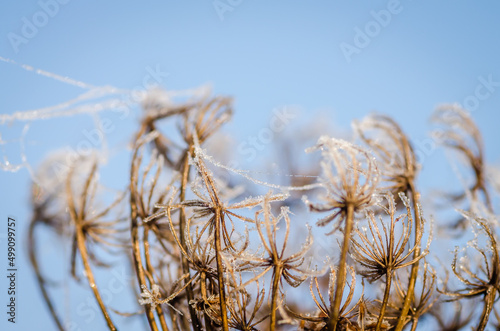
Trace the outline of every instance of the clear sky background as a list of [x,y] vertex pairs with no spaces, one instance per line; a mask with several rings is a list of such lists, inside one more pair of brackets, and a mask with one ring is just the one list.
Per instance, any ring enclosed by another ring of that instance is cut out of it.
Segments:
[[[392,115],[415,142],[424,142],[431,127],[427,121],[436,106],[443,103],[458,102],[468,108],[484,135],[488,162],[500,164],[499,138],[500,106],[500,3],[492,1],[477,3],[470,1],[322,1],[206,0],[132,1],[27,0],[23,1],[4,1],[0,6],[0,57],[6,58],[95,86],[112,86],[128,90],[142,88],[144,80],[154,71],[161,87],[178,91],[211,83],[214,93],[232,96],[235,100],[235,116],[225,130],[241,143],[268,126],[274,108],[293,106],[300,108],[300,115],[292,121],[299,124],[320,116],[327,118],[337,127],[348,130],[351,121],[374,111]],[[30,215],[28,202],[30,175],[25,166],[15,172],[0,171],[0,308],[0,329],[26,330],[34,328],[53,329],[27,260],[24,240]],[[0,163],[22,164],[20,139],[25,125],[30,124],[24,137],[26,160],[34,169],[48,151],[63,147],[75,148],[85,137],[84,132],[94,128],[93,118],[87,115],[32,121],[12,121],[0,124]],[[23,69],[17,65],[0,60],[0,115],[52,106],[76,97],[86,90]],[[4,274],[7,267],[6,246],[6,221],[8,214],[18,221],[19,307],[18,323],[14,328],[6,322],[5,306],[7,285]],[[107,136],[113,153],[118,154],[120,147],[126,147],[140,115],[139,108],[133,107],[129,116],[122,120],[115,111],[101,112],[100,117],[110,117],[116,129]],[[433,187],[450,184],[456,178],[447,168],[441,151],[425,154],[424,167],[420,186]],[[88,298],[89,293],[83,285],[57,301],[62,314],[82,330],[103,325],[99,315],[90,322],[73,308]],[[129,166],[124,167],[107,172],[125,173]],[[47,254],[64,246],[45,247]],[[45,270],[63,266],[62,262],[55,262]],[[56,279],[69,279],[63,275],[54,275]],[[113,302],[122,298],[118,292]]]

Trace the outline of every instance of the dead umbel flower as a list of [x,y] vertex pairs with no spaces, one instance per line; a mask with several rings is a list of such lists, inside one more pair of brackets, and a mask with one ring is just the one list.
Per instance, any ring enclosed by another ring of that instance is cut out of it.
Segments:
[[[313,316],[296,313],[288,309],[293,316],[303,321],[310,322],[318,324],[320,330],[326,330],[331,320],[332,307],[335,303],[334,294],[335,293],[334,288],[336,281],[337,274],[333,268],[331,268],[329,274],[328,293],[327,302],[321,292],[317,277],[312,277],[310,285],[310,293],[318,310],[317,316]],[[348,284],[349,292],[346,299],[340,309],[336,327],[342,330],[359,330],[359,325],[363,326],[367,319],[362,317],[359,324],[354,321],[355,316],[363,309],[363,296],[355,304],[351,306],[354,295],[356,283],[356,275],[353,267],[348,268],[351,278],[351,283]]]
[[331,214],[321,219],[317,223],[318,226],[324,226],[332,222],[339,221],[334,227],[330,234],[337,230],[345,220],[348,215],[348,210],[352,208],[352,213],[360,212],[370,206],[375,202],[374,195],[376,191],[379,178],[378,168],[372,155],[367,151],[360,147],[343,140],[322,136],[318,141],[317,145],[307,150],[307,152],[312,152],[317,150],[321,151],[323,159],[321,163],[322,173],[321,182],[326,190],[326,196],[322,197],[325,201],[323,204],[313,203],[306,199],[306,201],[311,211],[320,212],[332,211]]
[[[379,330],[383,324],[385,312],[389,299],[393,275],[397,269],[404,268],[413,264],[422,258],[428,253],[427,251],[416,256],[412,256],[417,249],[415,245],[409,249],[406,249],[410,239],[413,221],[412,216],[412,212],[409,200],[401,193],[400,197],[406,207],[406,213],[399,216],[396,215],[395,201],[391,194],[386,195],[388,206],[384,204],[379,205],[389,217],[391,221],[387,227],[381,217],[379,222],[377,222],[375,214],[371,211],[367,213],[369,233],[358,228],[355,229],[356,237],[352,238],[351,255],[364,269],[361,273],[364,277],[370,281],[374,281],[385,275],[386,278],[384,296],[380,310],[376,329]],[[416,234],[419,242],[422,236],[423,220],[417,220],[420,225],[417,229]],[[397,236],[396,229],[396,224],[402,227],[400,236]],[[382,232],[380,229],[378,223],[382,225]]]
[[[275,331],[276,325],[276,312],[278,304],[280,289],[283,281],[294,287],[299,286],[308,277],[307,265],[304,265],[305,260],[305,256],[312,244],[312,235],[309,228],[309,234],[300,251],[289,255],[284,254],[287,247],[291,221],[288,208],[282,207],[280,214],[276,216],[272,214],[270,203],[272,196],[270,193],[265,196],[262,208],[262,210],[256,213],[255,220],[256,228],[262,244],[264,248],[264,256],[247,255],[242,258],[242,265],[238,266],[242,270],[246,270],[256,268],[265,268],[262,272],[253,278],[251,282],[256,281],[270,270],[272,270],[271,298],[270,329]],[[285,222],[285,235],[282,246],[279,250],[277,244],[277,236],[278,224],[281,220]],[[263,220],[259,219],[261,216]]]
[[322,182],[327,192],[324,204],[311,203],[306,200],[311,210],[316,212],[333,211],[331,214],[318,221],[318,225],[322,226],[339,219],[332,232],[340,227],[341,223],[345,223],[343,230],[344,235],[338,268],[337,282],[335,290],[335,298],[331,308],[330,320],[328,324],[328,330],[336,330],[339,315],[340,305],[344,290],[346,271],[345,267],[347,254],[349,248],[350,238],[354,223],[354,214],[363,210],[372,205],[375,201],[374,197],[379,179],[378,169],[374,159],[370,153],[359,147],[345,141],[323,136],[318,140],[318,144],[307,151],[321,150],[323,159],[321,166],[323,172],[322,177]]
[[91,289],[108,326],[112,331],[117,329],[112,321],[107,308],[98,289],[91,265],[91,262],[100,264],[96,256],[91,250],[91,243],[98,245],[110,245],[114,233],[118,232],[114,227],[119,220],[115,221],[107,222],[103,219],[119,202],[121,198],[117,199],[112,204],[97,213],[93,205],[97,188],[97,165],[96,160],[89,161],[90,169],[82,187],[74,190],[73,186],[76,168],[76,164],[69,170],[66,181],[66,196],[69,214],[72,223],[74,227],[74,231],[72,251],[72,274],[76,279],[76,263],[77,253],[81,258],[83,263],[85,274]]
[[259,278],[254,281],[256,288],[252,293],[256,293],[252,308],[252,294],[247,290],[247,286],[242,279],[242,273],[237,271],[228,263],[228,273],[232,281],[236,286],[229,292],[228,296],[230,304],[227,306],[230,314],[229,326],[237,330],[244,331],[257,331],[256,326],[266,319],[269,315],[260,313],[259,312],[264,302],[265,296],[265,288],[260,289]]
[[[469,210],[478,214],[482,194],[484,204],[487,213],[493,214],[493,207],[490,193],[488,189],[487,180],[485,155],[482,136],[480,131],[468,112],[457,105],[443,105],[436,110],[432,118],[433,122],[442,127],[433,132],[434,140],[443,145],[459,153],[459,155],[464,157],[468,167],[473,173],[472,183],[463,192],[449,195],[451,202],[462,201],[469,195],[471,200]],[[462,224],[465,219],[461,219],[457,224],[457,226]]]
[[[423,270],[423,275],[420,280],[420,291],[416,290],[410,306],[409,315],[412,321],[411,331],[415,331],[417,327],[420,317],[429,312],[439,298],[439,294],[435,295],[436,283],[436,272],[429,264],[424,261],[423,267],[419,268]],[[395,282],[398,296],[401,301],[408,295],[402,282],[397,278]],[[393,308],[398,308],[394,306]]]
[[[392,118],[382,115],[374,114],[367,117],[360,122],[355,122],[354,127],[357,133],[360,137],[372,150],[376,156],[379,163],[382,180],[387,184],[379,189],[382,191],[390,191],[394,195],[401,193],[406,194],[410,196],[414,205],[415,233],[419,231],[420,208],[418,206],[420,202],[420,194],[417,189],[415,183],[419,167],[418,166],[415,153],[409,139],[399,125]],[[410,306],[416,281],[419,266],[418,261],[413,264],[408,283],[408,291],[397,323],[396,330],[401,331],[404,325]],[[416,259],[420,254],[420,240],[418,235],[415,235],[415,245],[414,258]]]
[[463,211],[463,215],[469,219],[477,223],[488,238],[488,243],[486,249],[481,247],[476,241],[472,245],[479,254],[482,263],[474,269],[470,264],[470,260],[466,257],[458,261],[458,250],[456,247],[454,258],[452,264],[452,270],[454,274],[466,287],[455,291],[442,291],[443,293],[452,297],[451,301],[463,298],[474,298],[479,296],[483,296],[484,304],[483,309],[477,330],[485,330],[487,323],[500,289],[500,260],[497,241],[493,232],[487,221],[471,213]]
[[[473,195],[473,199],[476,199],[479,192],[483,193],[486,204],[491,210],[491,203],[489,194],[486,188],[486,182],[483,143],[482,137],[478,128],[468,113],[463,109],[456,105],[448,105],[440,107],[436,110],[432,118],[434,123],[443,125],[442,130],[434,132],[434,135],[439,143],[454,149],[462,153],[466,158],[475,175],[475,181],[469,189]],[[461,194],[454,197],[457,199],[463,199],[466,194]]]
[[414,185],[414,180],[418,172],[418,168],[414,152],[408,138],[396,122],[388,116],[376,114],[365,117],[362,121],[355,121],[353,125],[355,131],[364,143],[368,145],[376,156],[378,162],[382,180],[386,185],[381,190],[388,190],[395,196],[402,192],[406,194],[411,190]]

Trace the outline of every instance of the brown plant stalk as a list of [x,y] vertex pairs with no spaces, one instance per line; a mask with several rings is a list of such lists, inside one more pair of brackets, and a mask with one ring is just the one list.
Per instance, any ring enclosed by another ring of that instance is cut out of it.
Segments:
[[[322,166],[325,186],[327,190],[326,204],[322,205],[308,203],[311,210],[320,212],[333,210],[333,213],[318,221],[318,225],[324,225],[338,218],[345,224],[343,231],[343,238],[337,274],[334,301],[331,307],[331,319],[328,323],[328,331],[336,331],[340,308],[345,285],[347,253],[348,253],[351,235],[354,225],[354,213],[371,206],[378,181],[378,174],[377,167],[370,154],[359,147],[343,141],[324,136],[319,139],[318,143],[312,150],[321,149],[323,158]],[[339,223],[332,232],[341,226]]]
[[66,183],[66,188],[67,202],[70,215],[75,227],[76,246],[82,260],[87,280],[102,313],[110,330],[117,330],[109,315],[109,313],[103,301],[97,286],[92,269],[89,262],[89,255],[86,243],[86,228],[85,209],[87,200],[90,195],[89,189],[93,178],[97,169],[96,163],[94,161],[89,175],[85,183],[82,193],[79,212],[78,211],[74,200],[71,183],[75,166],[69,171]]
[[[133,262],[137,277],[138,284],[141,289],[147,287],[145,273],[142,260],[139,235],[139,213],[138,208],[140,201],[139,189],[137,187],[139,179],[139,169],[140,165],[138,162],[140,149],[144,143],[140,143],[136,145],[132,158],[132,163],[130,171],[130,183],[129,187],[130,195],[130,213],[131,225],[130,229],[133,254]],[[145,313],[151,330],[158,331],[158,327],[155,320],[154,312],[150,305],[145,305]],[[141,137],[144,129],[143,129],[137,134],[137,138]]]
[[30,262],[34,270],[37,280],[38,285],[42,293],[42,295],[52,317],[52,318],[56,324],[57,328],[61,331],[65,330],[61,321],[57,313],[53,302],[46,287],[47,280],[43,276],[40,269],[36,252],[37,248],[35,232],[36,227],[39,223],[37,219],[33,218],[30,224],[28,232],[28,249]]
[[[420,240],[417,234],[420,230],[420,223],[421,217],[419,208],[420,198],[420,193],[416,190],[415,181],[418,172],[418,168],[414,151],[409,139],[397,123],[388,116],[375,114],[368,117],[361,122],[355,124],[356,131],[360,137],[366,144],[372,148],[382,166],[380,171],[384,181],[389,184],[384,188],[389,190],[395,195],[402,193],[410,195],[414,207],[415,237],[414,247],[416,247],[412,258],[417,259],[420,255]],[[418,273],[419,264],[418,260],[412,265],[408,283],[408,290],[396,327],[395,331],[401,331],[406,323],[408,311],[414,296],[414,292],[416,280]],[[375,137],[370,137],[371,132],[375,132]]]
[[[355,232],[358,238],[353,238],[351,255],[365,269],[360,272],[368,281],[372,282],[380,278],[385,275],[386,280],[385,285],[384,295],[380,309],[377,324],[375,329],[379,331],[384,322],[384,317],[389,300],[392,281],[394,272],[399,269],[412,265],[425,256],[427,252],[412,259],[411,257],[417,248],[415,245],[406,251],[411,235],[413,224],[413,219],[408,199],[401,193],[400,198],[407,207],[406,213],[396,217],[396,204],[390,192],[385,198],[388,204],[378,204],[390,218],[390,223],[388,227],[385,225],[384,220],[380,216],[380,222],[382,226],[382,232],[380,229],[373,211],[367,212],[367,216],[370,235],[356,227]],[[400,236],[396,238],[396,224],[400,224],[402,228],[402,232]],[[415,234],[421,238],[422,234],[420,231]]]

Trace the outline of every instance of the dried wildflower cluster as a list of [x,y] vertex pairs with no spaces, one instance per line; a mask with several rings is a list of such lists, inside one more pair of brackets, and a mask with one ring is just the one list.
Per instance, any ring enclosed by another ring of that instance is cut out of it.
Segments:
[[[49,229],[69,243],[71,253],[68,261],[71,277],[87,284],[105,323],[111,331],[118,329],[117,317],[142,318],[151,330],[415,330],[422,324],[422,329],[456,330],[472,326],[476,330],[499,327],[500,263],[494,209],[495,198],[488,185],[481,134],[468,114],[456,106],[441,107],[435,112],[434,121],[441,125],[437,141],[465,158],[471,184],[459,193],[449,193],[446,207],[460,209],[465,222],[462,235],[475,234],[466,248],[469,254],[458,248],[448,263],[432,250],[447,242],[447,238],[432,239],[433,224],[422,209],[421,193],[417,187],[419,172],[426,168],[419,164],[410,140],[396,122],[387,116],[373,115],[354,123],[357,141],[349,142],[325,136],[318,137],[317,144],[306,151],[321,157],[320,163],[312,160],[303,173],[316,174],[317,182],[308,181],[296,186],[292,173],[291,187],[248,180],[249,174],[221,164],[206,149],[207,144],[232,114],[231,100],[223,97],[196,97],[177,104],[163,99],[157,91],[143,102],[144,115],[133,138],[125,190],[112,196],[101,187],[98,157],[81,158],[68,165],[57,185],[32,198],[33,216],[29,233],[30,259],[48,309],[58,329],[65,330],[66,326],[45,274],[39,248],[39,228]],[[135,276],[129,287],[135,295],[135,313],[124,314],[111,307],[114,303],[104,300],[98,280],[101,271],[114,266],[108,261],[115,256],[123,256]],[[334,256],[318,256],[312,234],[328,236]],[[288,168],[299,172],[295,158],[306,158],[288,153]],[[315,223],[302,238],[296,237],[309,221]],[[57,158],[51,157],[39,170],[43,171]],[[300,194],[307,209],[297,207]]]

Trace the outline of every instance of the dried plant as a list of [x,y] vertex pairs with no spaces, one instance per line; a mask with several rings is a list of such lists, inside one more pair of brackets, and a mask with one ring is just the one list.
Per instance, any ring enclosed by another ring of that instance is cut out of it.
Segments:
[[[321,292],[317,277],[312,277],[310,285],[310,293],[319,311],[316,316],[312,316],[296,313],[289,310],[292,315],[297,318],[304,321],[311,322],[319,326],[318,330],[327,330],[329,324],[331,320],[331,308],[334,304],[334,288],[336,281],[336,272],[332,267],[329,273],[328,296],[328,305],[326,302]],[[341,330],[358,330],[358,326],[355,320],[358,311],[356,311],[363,302],[363,298],[361,297],[358,302],[351,306],[352,300],[353,301],[356,282],[356,275],[353,267],[348,267],[351,277],[351,284],[348,284],[349,292],[346,299],[340,309],[337,321],[337,327]]]
[[102,220],[122,198],[118,199],[108,207],[99,212],[95,212],[92,205],[95,196],[96,186],[97,163],[93,161],[88,176],[83,185],[82,190],[78,195],[72,188],[74,174],[76,167],[72,167],[69,172],[66,181],[66,195],[68,208],[71,221],[74,226],[74,232],[72,248],[72,254],[71,273],[76,279],[76,258],[78,253],[82,260],[85,272],[86,278],[105,319],[108,326],[111,330],[116,330],[108,311],[103,301],[97,286],[90,262],[92,262],[102,265],[95,254],[90,249],[89,245],[93,243],[108,245],[111,243],[106,239],[111,237],[117,230],[112,227],[120,220],[110,222],[106,222]]
[[[300,251],[285,257],[285,251],[287,247],[290,228],[289,208],[282,207],[281,212],[278,216],[274,216],[271,210],[270,203],[272,196],[269,192],[264,198],[263,209],[256,213],[255,225],[264,249],[264,256],[249,254],[242,256],[242,264],[238,267],[241,271],[256,268],[263,268],[264,270],[252,279],[251,282],[255,281],[272,269],[271,302],[270,329],[275,331],[276,323],[276,313],[279,297],[279,292],[283,280],[293,287],[297,287],[306,279],[308,274],[303,264],[305,260],[305,256],[312,244],[312,235],[310,231],[305,243]],[[285,220],[285,234],[281,249],[278,249],[277,242],[277,236],[278,224],[281,220]],[[263,216],[263,220],[258,220],[261,213]]]
[[323,183],[327,191],[326,203],[322,205],[307,202],[311,210],[319,212],[330,211],[335,211],[317,222],[318,226],[323,226],[339,218],[342,219],[332,232],[340,227],[341,222],[345,223],[343,231],[344,235],[340,257],[334,303],[331,308],[329,330],[335,330],[338,320],[341,300],[344,291],[346,270],[345,271],[347,253],[349,248],[350,238],[354,223],[354,214],[363,210],[374,203],[374,196],[379,178],[376,164],[368,152],[347,142],[323,136],[319,140],[317,145],[308,151],[321,149],[323,158],[321,165],[324,179]]
[[[196,331],[238,330],[247,331],[288,329],[311,330],[401,330],[407,326],[413,331],[423,327],[423,316],[433,315],[436,328],[453,331],[475,323],[477,331],[498,326],[498,301],[500,288],[500,261],[496,238],[498,233],[493,194],[489,192],[481,134],[469,115],[456,106],[437,110],[435,120],[446,127],[440,141],[465,155],[475,175],[473,185],[442,208],[447,210],[461,199],[470,198],[471,209],[461,214],[472,221],[465,224],[478,235],[470,243],[478,258],[470,255],[460,257],[457,249],[448,273],[445,265],[435,268],[431,264],[449,243],[437,237],[431,250],[432,223],[426,223],[417,182],[419,172],[426,167],[418,164],[410,139],[392,118],[376,114],[355,123],[354,127],[364,147],[322,135],[316,145],[306,151],[322,151],[308,160],[296,152],[296,140],[276,137],[281,146],[277,155],[280,172],[272,184],[253,178],[253,172],[234,168],[210,153],[211,146],[222,147],[230,157],[239,154],[216,135],[232,114],[231,98],[197,94],[176,103],[169,92],[154,90],[143,101],[144,112],[132,141],[126,188],[115,197],[105,196],[96,157],[79,158],[68,164],[62,154],[52,155],[40,167],[41,180],[34,184],[31,199],[32,217],[28,233],[30,261],[47,308],[59,330],[66,330],[52,284],[59,281],[49,279],[44,261],[54,255],[43,254],[42,231],[57,235],[71,254],[67,262],[72,287],[80,281],[78,276],[82,269],[100,313],[110,330],[118,329],[116,314],[124,317],[138,314],[151,330]],[[115,255],[123,259],[134,273],[128,289],[136,304],[128,315],[110,308],[115,304],[105,300],[102,281]],[[461,312],[471,298],[480,303],[481,316]],[[314,313],[309,314],[303,299],[308,280]],[[321,244],[318,232],[331,225],[324,238],[338,236],[339,250],[333,238]],[[301,230],[317,213],[325,213],[313,227]],[[447,274],[454,274],[464,287],[449,285]],[[487,208],[486,213],[475,213],[481,196]],[[478,231],[486,236],[487,246],[480,245]],[[337,261],[323,253],[331,247]],[[313,130],[305,130],[307,139],[318,134]],[[294,233],[303,234],[305,241],[294,240]],[[307,207],[298,204],[301,195]],[[446,307],[447,300],[458,306]],[[309,201],[303,194],[316,197]],[[360,279],[363,286],[355,288]]]
[[[185,285],[164,299],[162,299],[162,295],[161,290],[159,285],[153,283],[151,291],[146,286],[142,287],[143,292],[141,294],[142,299],[139,299],[139,304],[144,305],[150,305],[152,309],[155,309],[157,305],[167,304],[175,298],[180,292],[184,290],[187,285]],[[186,274],[181,277],[174,285],[174,288],[178,286],[179,283],[189,276]],[[172,305],[171,307],[175,309]],[[193,278],[190,279],[193,280]]]
[[[384,296],[380,310],[376,329],[379,330],[384,320],[385,312],[389,299],[393,275],[397,269],[404,268],[413,264],[425,256],[429,252],[425,252],[417,256],[412,258],[417,246],[414,246],[410,249],[406,249],[410,239],[413,221],[410,203],[406,197],[401,192],[401,197],[407,209],[407,213],[396,217],[396,211],[395,202],[391,194],[386,195],[386,199],[388,203],[388,207],[381,203],[380,206],[390,218],[390,223],[387,228],[381,217],[382,232],[380,231],[374,212],[368,212],[367,216],[369,228],[369,233],[358,228],[354,229],[358,238],[353,238],[351,248],[351,256],[365,269],[359,273],[370,281],[375,281],[385,275],[385,287]],[[402,226],[401,234],[397,237],[396,228],[396,222]],[[422,231],[417,231],[418,242],[422,236]],[[418,229],[422,229],[422,224]]]
[[484,218],[482,219],[473,214],[463,211],[464,216],[476,222],[485,233],[488,238],[488,245],[486,249],[481,247],[475,242],[473,246],[481,258],[483,263],[479,266],[478,270],[473,270],[469,263],[469,259],[463,258],[458,265],[458,248],[456,248],[453,261],[451,266],[454,274],[466,287],[455,291],[444,290],[443,293],[453,297],[452,301],[464,298],[471,298],[483,296],[484,305],[479,324],[476,330],[484,330],[486,326],[499,290],[500,290],[500,262],[497,242],[494,234]]
[[354,129],[364,143],[368,145],[376,156],[380,166],[380,173],[384,182],[387,183],[381,190],[390,191],[395,197],[401,193],[415,192],[414,182],[418,172],[418,167],[415,154],[408,138],[397,123],[389,117],[383,115],[375,114],[365,118],[361,122],[354,121]]
[[[408,319],[412,321],[411,331],[416,330],[420,317],[429,312],[439,298],[439,296],[435,295],[436,285],[436,279],[437,279],[435,270],[428,264],[424,262],[422,274],[420,288],[420,292],[416,291],[416,294],[410,304],[410,307]],[[396,276],[395,283],[396,291],[389,305],[394,311],[399,312],[402,305],[402,303],[407,296],[407,291],[402,283],[400,278]]]
[[[483,193],[485,204],[490,212],[493,210],[490,195],[486,185],[486,174],[482,136],[478,128],[468,113],[457,105],[446,105],[437,109],[432,119],[435,123],[440,124],[445,128],[434,133],[437,141],[442,144],[457,151],[465,157],[474,174],[474,180],[472,185],[467,189],[472,195],[473,205],[479,198],[479,193]],[[451,195],[452,200],[463,200],[466,196],[466,192]]]
[[[228,296],[230,304],[228,306],[230,314],[229,326],[237,330],[244,331],[254,331],[259,330],[255,327],[266,319],[268,315],[259,316],[259,311],[264,303],[265,295],[265,289],[260,289],[260,284],[258,279],[255,280],[256,288],[254,292],[256,295],[253,300],[244,283],[240,272],[237,276],[235,269],[231,268],[231,264],[228,264],[228,270],[231,278],[235,286]],[[251,306],[253,301],[253,309]],[[252,311],[248,311],[250,307]]]
[[341,220],[330,233],[332,233],[340,228],[342,222],[348,223],[346,219],[350,213],[352,219],[355,212],[359,212],[370,206],[374,203],[374,195],[377,189],[378,177],[378,169],[371,155],[363,149],[357,146],[344,141],[324,136],[318,140],[318,144],[314,147],[307,150],[309,152],[317,150],[321,150],[323,158],[321,163],[322,173],[322,183],[327,191],[324,204],[311,203],[307,199],[306,201],[311,211],[319,212],[334,211],[331,214],[319,220],[317,226],[324,226],[339,219]]
[[[373,151],[377,155],[377,159],[381,165],[381,174],[387,185],[380,190],[385,191],[389,190],[395,195],[402,193],[410,195],[415,206],[418,206],[420,202],[420,195],[416,187],[416,179],[418,172],[418,166],[413,148],[407,136],[396,122],[392,119],[383,115],[373,115],[366,118],[360,123],[355,122],[354,126],[358,134],[361,138]],[[417,276],[419,263],[418,265],[418,260],[412,266],[408,284],[408,291],[396,328],[397,331],[401,331],[408,312],[412,298]],[[419,206],[414,208],[415,216],[415,228],[414,258],[417,259],[420,254],[420,237],[416,234],[421,231],[419,221],[421,217],[419,213]]]

